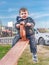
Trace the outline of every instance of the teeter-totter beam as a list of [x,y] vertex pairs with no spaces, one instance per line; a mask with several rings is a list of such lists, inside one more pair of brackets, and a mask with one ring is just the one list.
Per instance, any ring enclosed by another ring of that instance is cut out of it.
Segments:
[[23,52],[24,50],[27,46],[29,42],[29,41],[30,40],[26,39],[26,35],[24,25],[21,24],[20,27],[20,35],[22,39],[21,39],[16,43],[14,47],[10,49],[8,53],[0,60],[0,65],[17,65],[18,61],[18,60]]

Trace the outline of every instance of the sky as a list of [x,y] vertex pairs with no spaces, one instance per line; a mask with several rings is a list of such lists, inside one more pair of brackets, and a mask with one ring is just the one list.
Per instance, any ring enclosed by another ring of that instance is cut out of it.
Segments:
[[49,28],[49,0],[0,0],[0,21],[2,21],[2,24],[6,26],[7,26],[7,23],[11,21],[13,21],[15,23],[16,22],[16,18],[19,14],[19,9],[23,7],[27,8],[29,12],[29,16],[33,19],[34,19],[34,20],[36,24],[35,23],[35,28]]

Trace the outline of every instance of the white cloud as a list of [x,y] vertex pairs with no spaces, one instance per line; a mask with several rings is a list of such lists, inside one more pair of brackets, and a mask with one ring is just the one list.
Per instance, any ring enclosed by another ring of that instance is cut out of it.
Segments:
[[6,4],[7,2],[6,1],[2,1],[1,0],[0,5]]
[[15,9],[17,8],[10,8],[6,9],[0,10],[0,12],[11,12],[9,13],[14,12],[16,11],[17,13],[18,9],[19,8]]
[[[46,18],[45,20],[45,17],[49,17],[49,13],[47,12],[48,13],[44,12],[38,12],[36,13],[31,13],[30,16],[34,19],[36,24],[35,27],[36,28],[40,28],[38,27],[43,28],[49,28],[49,19]],[[42,19],[43,19],[43,20],[42,21]]]
[[35,18],[39,18],[47,16],[49,16],[48,12],[47,14],[41,14],[34,17]]
[[47,16],[49,16],[49,13],[45,13],[44,12],[40,13],[32,13],[29,15],[35,19],[41,18]]
[[40,5],[38,4],[43,5],[48,5],[49,4],[49,0],[43,0],[37,1],[38,0],[34,1],[35,6],[36,5]]
[[10,16],[0,16],[0,19],[5,19],[12,18],[16,18],[17,15],[12,15]]
[[49,11],[49,5],[44,7],[43,6],[42,10],[47,11]]
[[17,11],[19,10],[14,8],[10,8],[9,7],[8,12]]

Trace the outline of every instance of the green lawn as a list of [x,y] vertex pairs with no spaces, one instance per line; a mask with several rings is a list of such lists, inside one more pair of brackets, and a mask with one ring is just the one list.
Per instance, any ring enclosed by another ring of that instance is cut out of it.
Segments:
[[[23,53],[20,58],[18,62],[18,65],[49,65],[49,52],[47,51],[42,51],[40,50],[44,50],[44,48],[47,50],[49,50],[49,45],[48,47],[46,46],[43,47],[43,49],[42,48],[38,50],[41,52],[38,52],[38,56],[39,62],[37,63],[33,63],[32,56],[32,54],[30,52],[29,46],[28,46]],[[0,45],[0,59],[10,50],[11,46],[12,45]]]
[[11,45],[0,45],[0,59],[8,52],[11,47]]

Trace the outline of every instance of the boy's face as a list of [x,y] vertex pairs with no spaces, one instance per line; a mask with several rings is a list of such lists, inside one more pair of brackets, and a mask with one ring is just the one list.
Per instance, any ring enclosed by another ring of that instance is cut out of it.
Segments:
[[20,16],[22,19],[26,19],[28,16],[28,11],[23,12],[23,11],[20,12]]

